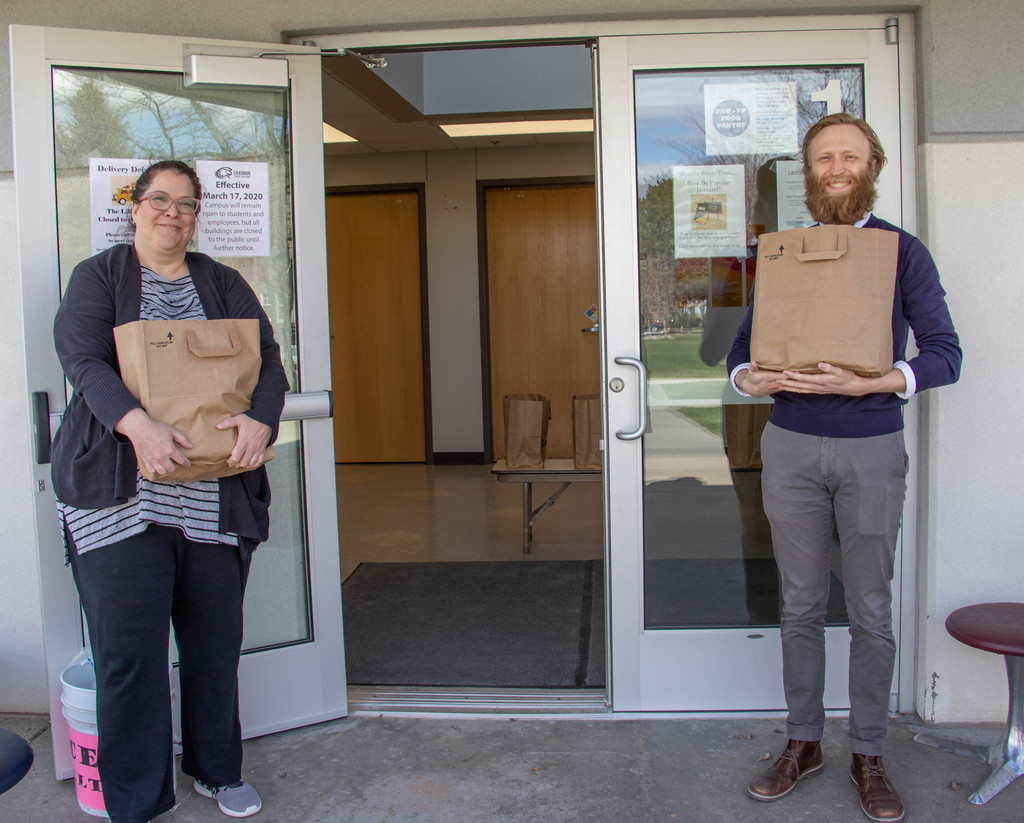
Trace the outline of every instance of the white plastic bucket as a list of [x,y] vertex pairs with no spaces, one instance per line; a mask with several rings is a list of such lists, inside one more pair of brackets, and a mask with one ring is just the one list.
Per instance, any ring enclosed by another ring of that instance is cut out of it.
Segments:
[[87,650],[83,650],[61,674],[62,692],[62,701],[65,706],[95,713],[96,709],[96,688],[95,673],[92,659]]
[[96,717],[95,675],[91,656],[83,650],[61,674],[62,690],[62,713],[68,725],[69,739],[75,774],[76,798],[81,809],[88,814],[99,817],[107,817],[97,765],[97,753],[98,747]]

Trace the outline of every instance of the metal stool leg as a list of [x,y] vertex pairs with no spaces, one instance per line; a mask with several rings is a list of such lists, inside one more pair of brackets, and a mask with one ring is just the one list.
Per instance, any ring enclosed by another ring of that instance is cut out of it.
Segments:
[[1007,723],[1003,739],[991,747],[951,740],[934,733],[922,733],[915,735],[914,741],[953,753],[982,761],[992,766],[992,771],[983,783],[969,798],[970,802],[977,805],[984,804],[1019,777],[1024,775],[1024,657],[1005,655],[1009,690],[1009,706]]
[[969,797],[970,801],[975,804],[984,804],[1024,773],[1024,657],[1005,655],[1009,689],[1009,706],[1007,724],[1003,740],[989,750],[988,763],[993,766],[992,772],[979,789]]

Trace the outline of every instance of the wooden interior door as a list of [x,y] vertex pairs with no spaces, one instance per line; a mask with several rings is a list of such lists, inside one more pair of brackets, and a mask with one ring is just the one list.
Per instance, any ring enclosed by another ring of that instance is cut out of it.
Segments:
[[419,196],[417,191],[329,194],[326,199],[327,251],[336,462],[425,462],[426,456],[420,250]]
[[600,377],[599,337],[588,330],[593,324],[586,312],[598,302],[599,279],[597,253],[595,194],[593,184],[502,186],[485,190],[485,210],[493,455],[496,460],[505,458],[503,400],[505,394],[536,393],[549,397],[551,407],[546,456],[550,458],[572,458],[572,399],[575,394],[598,394]]

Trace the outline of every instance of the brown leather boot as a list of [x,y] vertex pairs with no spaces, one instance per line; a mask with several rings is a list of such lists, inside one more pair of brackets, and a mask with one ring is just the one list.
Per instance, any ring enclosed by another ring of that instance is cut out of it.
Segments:
[[858,788],[862,810],[868,818],[879,823],[888,823],[902,820],[904,815],[904,806],[900,797],[885,772],[881,757],[867,756],[855,753],[852,758],[851,771],[851,778]]
[[754,799],[760,801],[772,801],[780,799],[790,793],[803,778],[820,774],[823,767],[823,758],[819,741],[799,741],[790,739],[783,753],[771,766],[756,777],[748,786],[748,794]]

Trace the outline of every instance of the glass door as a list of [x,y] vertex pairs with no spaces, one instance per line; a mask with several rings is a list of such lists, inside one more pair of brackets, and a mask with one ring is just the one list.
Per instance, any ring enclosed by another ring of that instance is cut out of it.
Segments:
[[[181,159],[197,168],[205,190],[194,246],[241,272],[256,292],[273,324],[291,386],[273,460],[268,466],[273,496],[270,538],[254,556],[245,602],[245,639],[239,677],[243,734],[248,737],[344,715],[347,710],[341,620],[334,468],[330,410],[321,138],[319,53],[292,47],[282,56],[280,45],[182,42],[179,38],[13,27],[12,42],[19,231],[30,384],[46,395],[55,418],[65,406],[66,390],[49,336],[56,305],[77,262],[123,239],[133,178],[154,159]],[[47,650],[56,739],[61,734],[59,673],[82,640],[70,572],[50,561],[62,555],[51,493],[37,497]],[[223,59],[236,78],[270,67],[273,77],[241,83],[225,74],[198,83],[203,56]],[[48,465],[37,466],[41,492],[49,488]]]
[[[824,114],[842,111],[869,118],[890,154],[877,211],[901,223],[898,48],[886,44],[882,26],[875,30],[743,33],[600,39],[598,47],[604,225],[622,227],[615,235],[605,231],[605,331],[608,384],[608,507],[611,571],[612,701],[616,710],[783,710],[779,629],[781,602],[769,526],[761,504],[759,442],[771,402],[741,397],[730,385],[724,361],[756,280],[758,234],[811,224],[805,206],[800,146],[806,129]],[[837,546],[833,546],[832,590],[827,617],[826,707],[847,709],[848,626]]]

